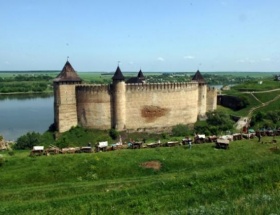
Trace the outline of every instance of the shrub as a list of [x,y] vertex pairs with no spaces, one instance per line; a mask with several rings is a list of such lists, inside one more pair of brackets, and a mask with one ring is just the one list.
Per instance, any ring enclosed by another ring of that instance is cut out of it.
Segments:
[[118,133],[115,129],[110,129],[109,133],[110,137],[114,140],[116,140],[119,134]]
[[232,120],[231,120],[230,116],[222,112],[214,111],[212,112],[208,112],[207,114],[207,118],[206,122],[207,122],[209,126],[215,126],[216,128],[215,130],[225,131],[230,130],[233,128],[234,121]]
[[5,161],[5,160],[3,156],[4,155],[0,155],[0,167],[4,165]]
[[40,144],[41,134],[36,132],[28,132],[28,133],[18,138],[15,145],[14,146],[15,149],[32,149],[34,145],[35,146]]
[[175,126],[172,128],[172,135],[175,136],[185,136],[189,135],[189,129],[187,125],[181,124],[179,124]]
[[56,140],[56,146],[60,147],[61,148],[65,148],[71,146],[69,144],[70,142],[68,138],[64,136],[65,137],[60,138],[57,142]]
[[161,136],[163,139],[167,139],[168,137],[168,135],[166,133],[162,133]]
[[14,154],[14,150],[10,149],[8,152],[8,153],[10,156],[14,156],[15,152]]

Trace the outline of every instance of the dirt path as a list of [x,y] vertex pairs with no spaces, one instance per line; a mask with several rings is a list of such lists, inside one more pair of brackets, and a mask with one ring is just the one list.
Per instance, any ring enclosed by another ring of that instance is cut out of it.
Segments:
[[257,93],[267,93],[276,91],[280,91],[280,89],[275,89],[273,90],[262,91],[254,92],[244,92],[242,93],[251,94],[258,102],[262,103],[261,104],[251,108],[249,111],[248,115],[245,117],[241,117],[235,125],[236,129],[240,130],[241,129],[245,126],[248,126],[250,124],[250,120],[253,113],[255,111],[258,109],[268,105],[273,102],[279,99],[280,98],[280,94],[271,100],[264,103],[259,100],[254,94]]

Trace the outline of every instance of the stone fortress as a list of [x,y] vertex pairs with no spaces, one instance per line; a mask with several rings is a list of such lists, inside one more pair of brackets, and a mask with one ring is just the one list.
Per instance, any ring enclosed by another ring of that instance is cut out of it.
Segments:
[[87,128],[99,129],[104,130],[113,128],[119,131],[155,131],[167,129],[178,124],[192,124],[196,122],[199,117],[204,117],[207,111],[211,111],[216,109],[217,101],[217,91],[213,88],[209,88],[198,70],[191,82],[175,83],[155,83],[153,84],[145,83],[145,77],[140,69],[138,76],[126,81],[118,65],[112,80],[112,84],[103,85],[91,84],[83,84],[81,79],[68,61],[67,61],[61,72],[53,81],[54,89],[54,121],[57,131],[64,132],[77,125]]

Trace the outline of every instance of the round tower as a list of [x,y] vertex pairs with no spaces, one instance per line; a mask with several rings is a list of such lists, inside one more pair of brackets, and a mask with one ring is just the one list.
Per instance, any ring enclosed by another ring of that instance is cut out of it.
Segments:
[[77,116],[76,93],[76,85],[82,83],[82,81],[75,71],[71,65],[68,60],[67,61],[59,75],[55,78],[53,82],[54,92],[54,123],[57,131],[64,132],[68,130],[72,127],[78,124],[77,120]]
[[194,76],[193,75],[192,81],[198,82],[198,117],[202,117],[206,115],[207,107],[207,85],[204,79],[199,70],[197,70],[197,71]]
[[123,130],[125,129],[126,117],[126,99],[125,95],[126,89],[125,79],[119,67],[120,66],[118,66],[114,75],[112,78],[113,80],[113,128],[114,128],[119,131]]

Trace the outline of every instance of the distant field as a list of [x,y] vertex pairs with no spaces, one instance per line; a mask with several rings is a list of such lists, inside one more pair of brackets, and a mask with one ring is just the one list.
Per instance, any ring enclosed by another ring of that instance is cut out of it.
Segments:
[[257,84],[257,82],[256,81],[252,82],[250,82],[239,84],[235,86],[231,87],[232,89],[237,90],[241,92],[248,91],[260,91],[271,90],[276,88],[280,88],[280,81],[268,80],[267,78],[263,80],[262,84]]
[[[246,76],[258,78],[273,77],[278,74],[280,74],[280,70],[279,72],[242,72],[238,71],[238,72],[233,71],[231,72],[205,72],[208,73],[219,75],[229,75],[243,77],[248,77]],[[202,74],[204,73],[203,71]]]

